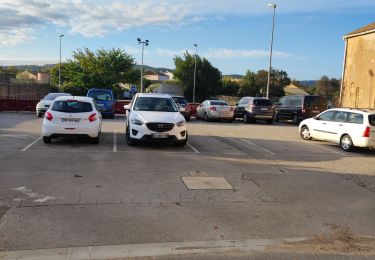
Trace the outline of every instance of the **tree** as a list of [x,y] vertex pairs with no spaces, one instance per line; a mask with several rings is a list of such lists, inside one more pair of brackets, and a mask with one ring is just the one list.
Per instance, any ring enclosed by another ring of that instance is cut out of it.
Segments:
[[221,88],[219,92],[219,94],[229,96],[237,96],[239,92],[240,88],[240,84],[232,78],[230,77],[223,77],[222,80]]
[[339,79],[331,78],[330,80],[330,78],[326,76],[322,76],[316,83],[315,88],[316,86],[315,93],[317,95],[324,96],[327,100],[331,100],[331,101],[335,98],[339,96],[340,90],[340,81]]
[[[138,73],[134,72],[134,59],[129,55],[120,49],[109,49],[111,50],[100,49],[94,52],[85,47],[83,50],[79,49],[73,53],[73,58],[62,64],[61,73],[63,86],[64,90],[68,89],[74,92],[84,93],[91,88],[110,88],[114,90],[118,90],[118,84],[126,82],[129,83],[133,83],[137,81]],[[51,69],[51,81],[54,86],[58,85],[58,77],[59,67],[58,65]]]
[[256,81],[256,73],[252,72],[249,70],[248,70],[245,75],[243,79],[243,81],[239,91],[239,95],[242,96],[260,96],[260,88]]
[[[211,63],[205,58],[201,59],[197,54],[196,60],[197,64],[196,73],[196,77],[195,98],[200,101],[216,95],[220,91],[221,87],[221,72],[217,68],[213,67]],[[174,75],[178,82],[184,86],[185,97],[189,100],[193,100],[194,73],[194,62],[195,64],[194,56],[186,52],[183,57],[175,56],[174,61],[176,69],[175,70]]]

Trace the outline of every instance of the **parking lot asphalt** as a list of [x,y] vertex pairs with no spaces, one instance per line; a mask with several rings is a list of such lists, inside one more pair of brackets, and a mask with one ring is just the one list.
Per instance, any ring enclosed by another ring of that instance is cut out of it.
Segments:
[[[56,139],[50,144],[44,144],[40,137],[42,120],[33,114],[11,113],[0,113],[0,250],[11,250],[147,243],[157,243],[177,241],[201,241],[262,238],[315,237],[341,230],[354,237],[375,236],[375,151],[361,150],[354,153],[345,153],[338,145],[316,141],[304,141],[299,136],[297,127],[287,123],[269,125],[261,123],[244,125],[240,120],[232,123],[193,121],[188,123],[189,141],[185,147],[145,144],[130,148],[125,143],[124,116],[103,120],[102,133],[99,145],[92,144],[83,139]],[[223,177],[233,186],[233,190],[189,190],[181,178],[187,176]]]

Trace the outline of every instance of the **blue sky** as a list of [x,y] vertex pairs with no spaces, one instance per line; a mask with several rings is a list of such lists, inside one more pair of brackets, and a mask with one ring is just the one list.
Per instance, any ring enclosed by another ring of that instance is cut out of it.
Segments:
[[268,64],[272,22],[272,8],[267,7],[267,3],[277,3],[276,13],[273,67],[287,71],[290,77],[298,80],[317,79],[324,75],[331,77],[341,77],[344,42],[341,37],[347,33],[374,21],[375,0],[276,0],[272,1],[260,0],[192,0],[188,1],[176,0],[98,0],[92,1],[76,0],[0,0],[0,65],[31,64],[42,64],[59,62],[59,35],[64,34],[62,41],[62,54],[63,60],[70,58],[73,51],[85,47],[95,50],[99,48],[120,48],[132,55],[139,64],[141,59],[141,48],[136,41],[137,37],[150,40],[150,46],[146,47],[144,62],[149,66],[174,68],[173,59],[174,55],[181,55],[185,51],[194,52],[194,43],[198,43],[198,55],[205,57],[224,74],[243,74],[248,70],[256,71],[260,69],[267,69]]

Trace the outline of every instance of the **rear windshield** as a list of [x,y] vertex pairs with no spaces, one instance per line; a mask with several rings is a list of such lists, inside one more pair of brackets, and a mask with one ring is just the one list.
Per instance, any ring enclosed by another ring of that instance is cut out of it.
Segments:
[[305,100],[304,105],[307,106],[312,106],[310,105],[319,106],[326,106],[326,101],[323,97],[319,96],[305,96]]
[[91,103],[78,101],[55,101],[52,106],[51,110],[54,111],[58,112],[75,113],[80,113],[89,112],[93,111],[93,107],[92,107]]
[[67,93],[51,93],[47,95],[42,99],[45,100],[51,101],[53,100],[57,97],[62,96],[71,96],[71,94]]
[[110,101],[112,100],[112,96],[110,92],[106,91],[90,91],[88,95],[90,97],[91,97],[97,101]]
[[164,112],[178,112],[178,109],[175,104],[171,98],[167,98],[147,97],[140,97],[136,99],[133,110],[138,111],[145,111]]
[[173,97],[174,101],[178,104],[185,105],[187,104],[187,100],[183,97]]
[[369,121],[370,125],[375,126],[375,115],[369,115]]
[[272,106],[272,102],[270,100],[264,99],[255,99],[254,101],[254,105],[265,106]]
[[228,104],[226,102],[222,101],[210,101],[210,104],[213,105],[224,106],[228,106]]

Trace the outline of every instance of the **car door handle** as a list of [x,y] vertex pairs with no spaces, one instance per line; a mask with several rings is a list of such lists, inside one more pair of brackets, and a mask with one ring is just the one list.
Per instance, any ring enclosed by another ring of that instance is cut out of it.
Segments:
[[324,125],[326,125],[326,123],[321,123]]
[[338,126],[343,126],[343,124],[338,124]]

